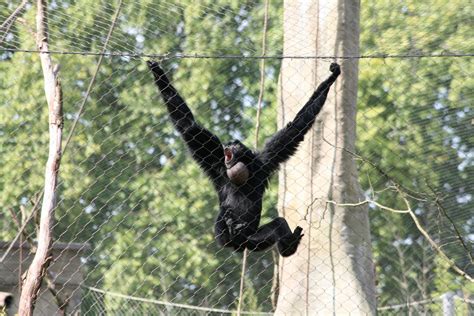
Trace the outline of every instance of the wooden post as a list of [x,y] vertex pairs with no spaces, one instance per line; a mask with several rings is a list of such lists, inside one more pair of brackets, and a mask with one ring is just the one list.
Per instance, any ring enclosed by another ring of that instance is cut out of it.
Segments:
[[[280,291],[275,315],[374,315],[376,311],[375,286],[367,206],[349,208],[326,203],[331,200],[340,203],[360,202],[364,199],[358,180],[357,169],[352,157],[340,147],[353,151],[355,147],[357,87],[358,81],[358,59],[340,59],[342,73],[329,92],[328,98],[311,131],[307,134],[296,155],[285,164],[279,174],[279,211],[289,222],[293,229],[297,225],[303,227],[304,236],[296,254],[280,260]],[[357,56],[359,52],[359,0],[291,0],[284,3],[284,55],[296,56]],[[279,122],[280,127],[292,120],[320,82],[330,76],[329,66],[332,60],[308,58],[304,59],[283,59],[281,72]]]
[[26,278],[23,284],[20,298],[19,315],[21,316],[32,315],[36,299],[43,279],[51,259],[52,231],[54,220],[54,209],[56,205],[55,197],[61,156],[61,147],[63,120],[62,111],[62,104],[61,87],[58,74],[58,66],[53,67],[51,57],[48,51],[48,35],[47,4],[47,0],[37,0],[37,15],[36,19],[37,29],[37,46],[40,53],[40,57],[44,79],[44,86],[49,112],[49,132],[50,136],[48,160],[46,166],[44,192],[41,212],[40,225],[38,236],[38,244],[35,256],[26,274]]

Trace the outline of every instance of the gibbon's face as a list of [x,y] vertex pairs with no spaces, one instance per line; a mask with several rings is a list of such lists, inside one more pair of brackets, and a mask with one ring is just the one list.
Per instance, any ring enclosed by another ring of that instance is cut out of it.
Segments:
[[250,173],[247,164],[251,162],[253,154],[250,149],[249,149],[238,140],[235,140],[223,146],[224,147],[225,165],[227,169],[227,175],[232,183],[239,185],[244,184],[248,180]]

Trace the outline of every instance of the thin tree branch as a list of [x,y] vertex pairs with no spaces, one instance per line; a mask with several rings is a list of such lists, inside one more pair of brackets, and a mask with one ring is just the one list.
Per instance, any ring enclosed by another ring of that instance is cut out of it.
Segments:
[[36,38],[37,36],[37,35],[35,31],[28,23],[24,18],[19,17],[17,20],[20,24],[22,24],[31,35]]
[[40,59],[43,72],[45,93],[48,105],[49,117],[49,132],[50,136],[48,160],[46,166],[44,191],[40,222],[40,228],[38,234],[38,243],[35,255],[27,271],[25,280],[23,284],[20,299],[18,312],[20,316],[28,316],[33,315],[34,306],[37,299],[41,284],[52,258],[51,254],[52,248],[52,230],[54,218],[54,211],[56,204],[56,193],[61,155],[61,147],[63,120],[62,111],[62,96],[61,85],[59,79],[59,67],[53,65],[50,54],[46,53],[49,49],[48,36],[47,0],[37,0],[37,14],[36,18],[37,32],[36,45],[41,52]]
[[[256,129],[255,134],[255,148],[259,147],[258,146],[259,135],[260,125],[260,121],[262,102],[264,92],[265,76],[265,60],[266,59],[262,58],[260,64],[260,90],[257,105]],[[246,247],[243,253],[242,269],[241,273],[239,293],[239,297],[237,309],[237,316],[241,315],[242,302],[243,298],[245,274],[247,262],[248,250]],[[262,51],[262,56],[266,56],[266,41],[267,33],[268,11],[268,7],[269,5],[268,0],[265,0],[265,9],[263,26]]]
[[248,250],[246,247],[243,253],[243,257],[241,273],[240,282],[239,292],[239,296],[237,308],[237,316],[240,316],[242,307],[244,290],[244,283],[248,254]]
[[[260,64],[260,83],[259,94],[257,104],[256,130],[255,137],[255,148],[258,148],[259,135],[260,123],[260,119],[265,85],[265,58],[262,58]],[[268,30],[268,13],[269,1],[265,0],[264,24],[263,25],[262,48],[262,52],[261,56],[264,57],[266,54],[267,28]]]
[[96,68],[87,88],[86,93],[83,99],[78,111],[77,111],[75,119],[70,129],[66,140],[63,147],[63,155],[66,150],[70,142],[79,120],[84,110],[87,101],[89,97],[93,87],[104,57],[108,45],[114,29],[116,25],[117,20],[121,10],[123,1],[121,0],[120,1],[117,8],[111,25],[103,46],[100,54]]
[[463,237],[462,236],[454,221],[448,213],[445,208],[442,204],[438,194],[431,185],[427,184],[427,185],[432,192],[435,196],[435,203],[439,211],[446,217],[452,226],[456,235],[457,238],[467,253],[470,259],[470,262],[473,264],[474,260],[472,252],[466,244]]
[[404,210],[391,208],[387,206],[381,204],[373,200],[366,200],[356,203],[340,203],[333,201],[326,201],[327,204],[332,204],[336,206],[345,207],[354,207],[361,206],[367,204],[373,204],[380,208],[381,209],[389,211],[395,213],[407,213],[411,212],[408,209]]
[[398,183],[386,172],[379,166],[371,161],[343,147],[338,146],[331,143],[325,138],[324,133],[324,128],[322,128],[322,137],[323,141],[334,148],[342,150],[356,158],[368,164],[381,174],[384,178],[390,182],[395,186],[402,190],[412,198],[422,201],[427,201],[427,194],[409,189]]
[[70,301],[70,297],[67,297],[64,299],[61,298],[59,292],[58,292],[54,283],[52,280],[53,279],[50,273],[48,271],[48,275],[45,276],[45,279],[47,286],[48,289],[54,298],[59,309],[62,315],[66,315],[67,309],[68,306]]
[[409,213],[417,228],[421,233],[428,241],[431,245],[438,253],[444,261],[445,261],[449,264],[451,268],[459,274],[464,277],[469,281],[474,283],[474,279],[457,265],[452,259],[448,257],[445,253],[437,244],[431,237],[428,233],[422,226],[419,221],[416,215],[412,210],[410,206],[409,202],[405,195],[403,191],[399,191],[402,198],[407,206]]
[[[63,315],[66,314],[66,310],[69,303],[70,297],[63,300],[60,296],[59,292],[57,291],[53,281],[54,277],[48,270],[44,276],[44,280],[46,281],[47,287],[50,292],[54,298],[56,302],[59,309]],[[32,238],[27,234],[25,230],[20,230],[21,234],[26,242],[29,246],[29,252],[34,255],[36,252],[37,247],[34,242]],[[37,209],[33,210],[31,215],[37,213]],[[41,197],[41,195],[38,195],[38,201]],[[20,247],[22,247],[22,243],[20,243]]]
[[[423,227],[411,207],[408,197],[420,200],[426,201],[429,195],[411,190],[404,187],[389,176],[383,169],[367,159],[342,147],[335,146],[326,140],[323,135],[323,140],[331,146],[342,150],[367,163],[377,170],[377,171],[394,185],[396,191],[398,192],[406,206],[406,211],[395,210],[377,203],[376,205],[381,208],[399,213],[408,213],[412,219],[419,232],[425,237],[432,247],[449,266],[456,272],[474,284],[474,279],[456,264],[452,259],[448,257],[438,244],[433,240],[429,234]],[[361,203],[369,203],[366,201],[353,204],[345,204],[348,206],[356,206]],[[331,204],[336,202],[327,201]],[[424,198],[420,198],[421,195]]]
[[0,33],[4,32],[3,33],[0,38],[0,43],[1,45],[4,41],[11,27],[14,23],[17,18],[22,14],[25,8],[28,3],[28,0],[22,0],[22,1],[19,5],[13,12],[0,26]]
[[4,263],[3,262],[11,250],[18,239],[23,233],[26,227],[29,222],[33,217],[37,211],[38,209],[40,198],[41,196],[38,195],[35,200],[32,209],[30,213],[26,219],[22,224],[23,225],[19,225],[19,230],[17,234],[10,244],[6,251],[0,259],[0,263]]

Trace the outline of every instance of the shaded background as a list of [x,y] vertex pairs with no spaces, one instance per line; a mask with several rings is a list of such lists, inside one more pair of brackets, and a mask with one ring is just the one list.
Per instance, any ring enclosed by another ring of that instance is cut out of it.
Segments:
[[[123,5],[105,57],[61,165],[58,204],[56,211],[55,238],[58,242],[87,242],[90,248],[81,259],[85,266],[82,311],[95,314],[101,311],[142,314],[173,311],[179,308],[121,298],[99,292],[95,289],[170,302],[235,310],[239,291],[241,255],[218,247],[213,238],[212,224],[217,212],[217,200],[210,184],[192,160],[168,120],[166,110],[146,68],[147,55],[168,55],[163,65],[201,123],[225,141],[235,138],[254,144],[260,61],[249,57],[260,56],[264,15],[264,1],[127,1]],[[361,2],[361,49],[357,127],[357,154],[381,167],[398,183],[411,190],[433,197],[427,200],[412,199],[412,206],[423,225],[448,256],[473,276],[474,208],[474,190],[473,57],[474,5],[468,1],[378,1]],[[19,232],[11,213],[21,218],[21,207],[29,209],[36,193],[42,189],[48,142],[47,112],[40,64],[33,36],[35,7],[27,5],[21,19],[0,31],[0,238],[8,242]],[[383,314],[440,312],[440,296],[452,290],[465,300],[456,300],[456,310],[467,314],[474,286],[447,268],[406,214],[395,214],[370,205],[372,242],[376,269],[379,308],[416,301],[427,301],[410,307],[381,309]],[[52,59],[61,65],[66,135],[70,129],[94,72],[119,1],[51,1],[49,9],[50,49],[55,52]],[[273,272],[273,254],[269,251],[249,255],[243,310],[268,312],[272,310],[270,295]],[[266,80],[260,130],[261,142],[276,130],[277,83],[281,58],[267,58],[265,65]],[[360,180],[368,197],[392,208],[405,208],[403,202],[388,189],[389,181],[362,159],[359,163]],[[266,55],[280,56],[282,52],[282,1],[270,1]],[[264,222],[276,216],[277,180],[275,176],[264,200]],[[0,2],[0,23],[9,17],[20,1]],[[27,227],[27,234],[35,238],[34,222]]]

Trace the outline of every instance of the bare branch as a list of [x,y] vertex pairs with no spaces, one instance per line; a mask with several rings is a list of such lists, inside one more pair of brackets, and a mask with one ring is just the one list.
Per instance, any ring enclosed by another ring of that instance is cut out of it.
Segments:
[[54,298],[58,307],[61,312],[62,315],[66,315],[67,306],[69,305],[70,297],[66,297],[65,299],[62,299],[53,281],[51,280],[53,279],[50,273],[47,273],[49,274],[45,276],[45,279],[48,289]]
[[[257,106],[257,110],[255,138],[255,148],[259,147],[258,146],[260,124],[261,108],[264,91],[265,79],[265,59],[262,58],[260,65],[260,90],[258,98]],[[239,293],[239,297],[237,309],[237,315],[239,316],[241,313],[242,303],[243,297],[246,266],[247,264],[248,249],[246,248],[243,253],[243,258],[241,274],[240,283]],[[265,0],[265,11],[263,25],[262,51],[262,56],[265,56],[266,52],[267,22],[268,24],[268,12],[269,0]]]
[[39,195],[34,202],[34,204],[30,213],[26,219],[19,228],[19,230],[17,234],[10,244],[6,251],[0,260],[1,264],[5,259],[11,250],[18,239],[23,233],[27,225],[31,219],[32,219],[36,212],[38,208],[39,204]]
[[30,24],[24,18],[20,17],[17,20],[20,24],[24,26],[28,33],[30,33],[31,36],[35,38],[37,37],[37,34]]
[[100,55],[98,61],[96,68],[92,77],[90,81],[86,92],[78,111],[77,111],[75,119],[70,129],[67,137],[63,147],[63,155],[66,150],[71,140],[76,127],[79,120],[84,110],[87,101],[89,97],[93,87],[95,83],[96,78],[102,63],[105,52],[109,43],[111,37],[114,30],[123,4],[122,0],[120,1],[116,10],[115,15],[106,38]]
[[[408,213],[412,219],[419,232],[425,237],[432,247],[449,266],[456,272],[474,284],[474,279],[456,264],[452,259],[448,257],[438,244],[433,240],[429,234],[423,227],[411,207],[408,197],[418,200],[427,201],[429,196],[429,195],[411,190],[404,187],[389,176],[383,169],[367,159],[342,147],[335,146],[326,140],[323,135],[323,140],[331,146],[340,149],[365,162],[374,167],[377,171],[394,185],[394,189],[398,192],[407,208],[406,210],[396,210],[372,201],[365,201],[357,203],[341,204],[332,201],[328,201],[325,203],[331,203],[340,206],[358,206],[367,203],[372,202],[380,208],[398,213]],[[437,200],[435,195],[435,197],[435,203]]]
[[33,314],[34,305],[36,301],[41,284],[51,260],[52,230],[54,218],[54,211],[56,204],[55,198],[59,169],[61,158],[61,147],[63,120],[62,111],[62,97],[61,86],[58,74],[58,67],[53,65],[50,54],[48,54],[48,39],[47,0],[37,0],[37,15],[36,19],[37,29],[37,47],[41,51],[40,56],[44,79],[44,86],[49,112],[49,131],[50,135],[49,154],[45,172],[45,183],[39,230],[37,251],[29,268],[22,288],[19,305],[19,315],[24,316],[28,316]]
[[381,174],[385,179],[394,184],[398,188],[402,190],[412,198],[423,201],[426,201],[427,195],[421,192],[419,192],[409,189],[398,183],[386,172],[379,166],[371,161],[343,147],[337,146],[331,143],[325,138],[324,133],[324,128],[322,128],[322,137],[323,141],[334,148],[342,150],[347,153],[356,158],[368,164]]
[[443,205],[442,206],[441,199],[438,194],[428,183],[428,186],[432,192],[436,197],[435,199],[435,203],[439,211],[447,218],[453,228],[454,232],[456,235],[456,237],[463,247],[467,253],[470,259],[470,263],[474,263],[474,260],[472,252],[466,244],[457,226],[454,221],[448,213]]
[[[260,83],[259,94],[257,104],[256,128],[255,137],[255,148],[257,149],[258,145],[260,124],[260,120],[262,105],[265,83],[265,60],[263,57],[260,62]],[[266,42],[267,38],[268,20],[268,13],[269,1],[265,0],[265,6],[263,26],[262,45],[262,57],[266,56]]]
[[0,45],[4,41],[11,27],[15,21],[23,12],[28,2],[27,0],[22,0],[22,1],[19,5],[14,11],[0,26],[0,33],[3,33],[0,38]]
[[369,204],[373,204],[380,208],[381,209],[389,211],[395,213],[407,213],[411,212],[408,209],[404,210],[396,209],[383,205],[373,200],[366,200],[356,203],[338,203],[334,201],[326,201],[326,203],[331,204],[342,207],[355,207],[364,205]]
[[[49,272],[44,276],[44,280],[46,281],[47,287],[50,292],[54,298],[58,307],[62,314],[66,314],[66,310],[70,300],[69,296],[68,298],[62,299],[59,293],[56,289],[54,282],[52,280],[54,279],[53,275]],[[29,252],[34,255],[36,252],[37,247],[31,237],[27,234],[25,230],[20,229],[19,234],[23,236],[24,239],[29,246]],[[36,203],[32,210],[30,215],[36,214],[38,209]],[[36,199],[39,204],[39,201],[43,192],[39,192],[42,194],[36,194]],[[26,222],[27,222],[31,219],[29,217]],[[20,243],[20,247],[22,247],[22,243]],[[12,243],[10,246],[13,246],[13,241]]]
[[470,281],[474,283],[474,279],[457,265],[452,259],[448,257],[445,253],[436,243],[422,226],[419,221],[416,215],[409,206],[409,200],[404,196],[404,192],[399,191],[409,210],[409,214],[413,220],[417,228],[420,232],[428,241],[435,250],[436,250],[443,260],[447,262],[453,270]]

